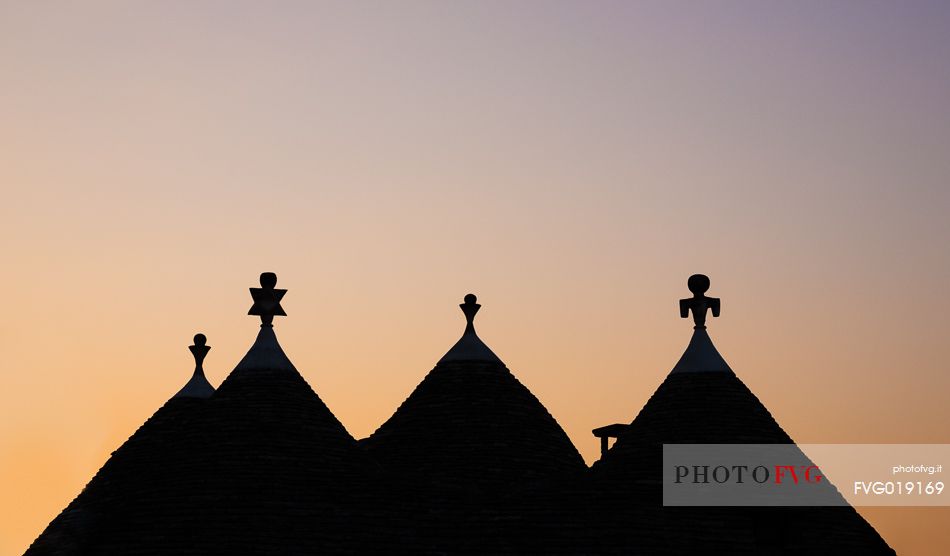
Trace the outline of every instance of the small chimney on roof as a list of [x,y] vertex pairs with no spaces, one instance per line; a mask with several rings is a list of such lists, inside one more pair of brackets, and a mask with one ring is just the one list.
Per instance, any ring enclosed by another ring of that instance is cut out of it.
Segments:
[[613,438],[616,440],[630,425],[617,423],[597,428],[592,430],[593,435],[601,440],[601,460],[605,457],[609,449],[609,439]]

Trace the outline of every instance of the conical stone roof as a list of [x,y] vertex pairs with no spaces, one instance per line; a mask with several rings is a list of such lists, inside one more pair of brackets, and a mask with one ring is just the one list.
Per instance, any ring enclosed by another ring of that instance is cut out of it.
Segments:
[[261,288],[250,289],[255,302],[249,314],[260,316],[263,323],[252,346],[201,411],[201,428],[205,445],[194,450],[193,464],[203,481],[186,499],[186,521],[200,523],[199,527],[183,526],[169,538],[188,540],[192,549],[200,553],[295,554],[358,550],[365,527],[366,498],[378,469],[288,359],[273,329],[273,317],[285,315],[280,302],[286,290],[275,289],[276,276],[267,272],[261,276]]
[[114,542],[116,537],[126,534],[115,525],[123,519],[128,507],[143,496],[147,496],[157,483],[166,486],[168,497],[175,498],[176,485],[184,487],[188,480],[178,482],[168,481],[167,469],[180,467],[184,458],[200,433],[194,422],[195,418],[215,390],[204,376],[202,362],[209,349],[204,335],[198,334],[190,348],[196,359],[195,371],[184,387],[158,410],[124,443],[118,448],[79,494],[48,526],[25,553],[30,556],[103,554],[103,544]]
[[681,301],[681,316],[686,317],[692,310],[696,326],[686,350],[674,368],[609,451],[591,468],[591,511],[597,536],[590,541],[599,553],[684,554],[890,554],[894,553],[875,531],[852,507],[662,507],[662,465],[664,444],[790,444],[794,443],[756,396],[739,379],[714,346],[705,328],[706,309],[711,309],[714,317],[719,315],[719,300],[704,295],[710,281],[703,275],[693,275],[688,283],[695,297]]
[[412,507],[424,518],[420,521],[420,538],[429,538],[433,544],[422,550],[461,552],[504,552],[504,534],[495,529],[489,531],[474,523],[489,515],[497,521],[500,507],[512,508],[502,502],[529,488],[581,473],[587,466],[563,430],[541,403],[475,334],[473,319],[479,308],[474,295],[469,294],[461,306],[468,322],[462,338],[441,359],[391,417],[360,444],[395,477],[392,483],[403,490],[397,496],[397,506]]
[[424,478],[426,482],[441,489],[471,492],[475,494],[507,489],[540,479],[584,469],[583,460],[565,433],[541,403],[507,368],[503,362],[478,338],[473,325],[474,316],[479,307],[474,295],[469,294],[461,306],[467,317],[467,326],[461,339],[436,365],[390,418],[362,443],[371,454],[388,468]]
[[[366,500],[374,488],[378,469],[297,371],[282,349],[273,330],[272,317],[285,314],[279,303],[286,290],[275,290],[276,276],[266,272],[261,278],[261,288],[251,288],[255,303],[250,312],[264,321],[251,348],[214,394],[205,400],[189,396],[204,389],[200,381],[194,379],[136,433],[100,472],[93,483],[105,485],[93,501],[73,522],[84,543],[78,552],[38,551],[34,554],[76,554],[142,556],[166,555],[363,553],[376,551],[385,534],[385,522],[368,520],[374,511]],[[185,418],[178,409],[192,407]]]

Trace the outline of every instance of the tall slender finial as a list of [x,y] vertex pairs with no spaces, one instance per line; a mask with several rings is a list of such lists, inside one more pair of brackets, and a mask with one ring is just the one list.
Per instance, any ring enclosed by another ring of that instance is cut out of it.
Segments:
[[466,361],[473,362],[479,361],[503,364],[499,358],[488,348],[476,334],[474,326],[474,319],[481,306],[477,301],[477,297],[471,293],[464,296],[464,303],[459,305],[466,319],[465,331],[460,339],[438,362],[442,363]]
[[720,298],[711,298],[704,295],[708,290],[711,282],[707,276],[700,274],[694,274],[688,278],[688,287],[693,294],[693,298],[682,299],[679,301],[680,313],[682,318],[687,318],[692,310],[695,329],[705,329],[706,314],[707,309],[711,310],[713,317],[719,317],[720,313]]
[[207,339],[204,334],[199,333],[194,336],[194,345],[189,346],[189,349],[193,355],[195,360],[195,373],[203,373],[203,361],[211,348],[210,346],[206,345]]
[[477,303],[477,297],[473,294],[469,293],[464,298],[464,303],[459,305],[465,316],[467,323],[465,331],[474,330],[474,318],[481,306],[481,305]]
[[214,387],[210,384],[204,374],[203,365],[203,361],[211,348],[206,344],[207,340],[204,334],[199,333],[194,336],[194,345],[189,346],[189,349],[193,355],[195,360],[195,368],[192,377],[178,393],[172,398],[198,398],[205,399],[213,395],[215,391]]
[[272,327],[273,316],[287,316],[280,304],[281,300],[288,290],[284,289],[275,289],[277,278],[276,274],[271,272],[265,272],[260,275],[260,280],[261,288],[250,288],[250,292],[254,303],[247,314],[261,316],[262,327]]

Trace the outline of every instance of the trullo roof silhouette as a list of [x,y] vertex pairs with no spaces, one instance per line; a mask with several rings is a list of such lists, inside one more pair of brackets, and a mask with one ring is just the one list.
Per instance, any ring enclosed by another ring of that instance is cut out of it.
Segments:
[[248,314],[260,316],[262,323],[253,345],[201,411],[201,424],[206,445],[195,451],[204,481],[187,499],[188,511],[203,526],[177,535],[189,542],[188,548],[200,553],[305,554],[339,550],[342,545],[355,551],[363,540],[365,498],[377,468],[291,363],[279,343],[273,327],[273,317],[286,315],[280,303],[287,290],[276,289],[276,276],[270,272],[261,275],[261,288],[250,288],[254,303]]
[[[102,469],[87,491],[96,516],[95,527],[82,527],[85,541],[78,552],[62,552],[60,542],[38,543],[31,554],[161,555],[198,554],[303,554],[369,551],[381,535],[366,537],[367,494],[378,469],[301,376],[282,349],[273,330],[273,316],[285,315],[280,302],[286,290],[275,289],[276,275],[261,274],[261,288],[251,288],[254,304],[248,314],[261,316],[262,326],[249,351],[212,396],[201,401],[180,424],[169,423],[172,407],[196,401],[185,396],[202,388],[192,382],[139,430]],[[91,487],[98,482],[107,486],[93,491]]]
[[623,428],[614,446],[591,469],[593,529],[597,538],[592,540],[600,553],[675,554],[894,554],[877,533],[852,507],[662,507],[662,450],[664,444],[790,444],[794,443],[756,396],[739,379],[714,346],[705,327],[707,309],[719,317],[720,299],[705,297],[710,281],[705,275],[693,275],[687,283],[694,296],[680,301],[681,316],[685,318],[692,312],[695,324],[692,338],[679,361],[629,426]]
[[[263,321],[254,343],[216,392],[203,376],[202,361],[209,348],[203,335],[195,336],[196,369],[192,379],[119,448],[73,502],[45,530],[26,553],[30,556],[147,556],[241,554],[632,554],[644,555],[741,554],[797,555],[894,554],[852,507],[667,507],[662,504],[662,450],[664,444],[794,444],[754,394],[742,383],[712,343],[705,326],[707,311],[719,316],[720,300],[705,296],[709,279],[697,274],[688,281],[694,297],[680,301],[681,317],[694,316],[695,331],[683,355],[631,424],[595,428],[607,451],[589,472],[568,437],[544,407],[475,333],[474,316],[480,307],[471,293],[460,306],[466,318],[465,332],[379,430],[358,444],[310,387],[281,348],[273,327],[273,317],[286,315],[280,303],[287,290],[276,289],[276,276],[266,272],[251,293],[254,303],[249,313]],[[610,450],[607,437],[618,437]]]
[[460,306],[466,318],[466,328],[461,338],[441,359],[391,417],[368,438],[361,442],[405,490],[405,495],[396,494],[403,508],[410,500],[422,506],[419,537],[433,543],[424,550],[458,552],[497,552],[505,549],[506,534],[498,529],[485,529],[481,519],[489,515],[497,522],[503,508],[512,509],[507,501],[532,487],[582,472],[586,467],[575,447],[548,411],[476,334],[473,321],[480,307],[474,295],[468,294]]
[[[133,434],[123,445],[119,447],[80,493],[49,525],[27,551],[26,555],[80,555],[101,553],[103,545],[126,533],[116,526],[130,506],[143,496],[148,496],[155,485],[168,483],[167,469],[180,467],[188,447],[193,444],[200,433],[194,425],[194,417],[215,391],[204,376],[203,361],[210,348],[203,334],[197,334],[190,349],[195,357],[196,364],[192,378]],[[186,485],[188,477],[183,477],[180,485]]]

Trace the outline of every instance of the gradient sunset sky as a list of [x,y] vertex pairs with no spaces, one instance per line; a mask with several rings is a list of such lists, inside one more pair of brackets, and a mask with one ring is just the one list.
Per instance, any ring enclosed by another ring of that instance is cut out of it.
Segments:
[[[950,443],[950,247],[950,4],[943,2],[566,2],[0,2],[0,230],[5,314],[0,323],[0,554],[20,554],[122,442],[190,377],[193,362],[186,346],[197,331],[208,335],[207,375],[216,386],[242,357],[258,331],[248,292],[262,271],[276,271],[289,316],[276,322],[281,344],[304,377],[355,437],[364,438],[385,420],[459,337],[465,324],[457,305],[469,291],[479,295],[478,333],[558,420],[590,464],[599,453],[591,428],[632,420],[681,355],[692,329],[676,308],[692,272],[711,276],[710,295],[722,297],[722,316],[708,324],[720,352],[794,440],[803,443]],[[950,553],[950,510],[862,507],[865,516],[901,555]]]

